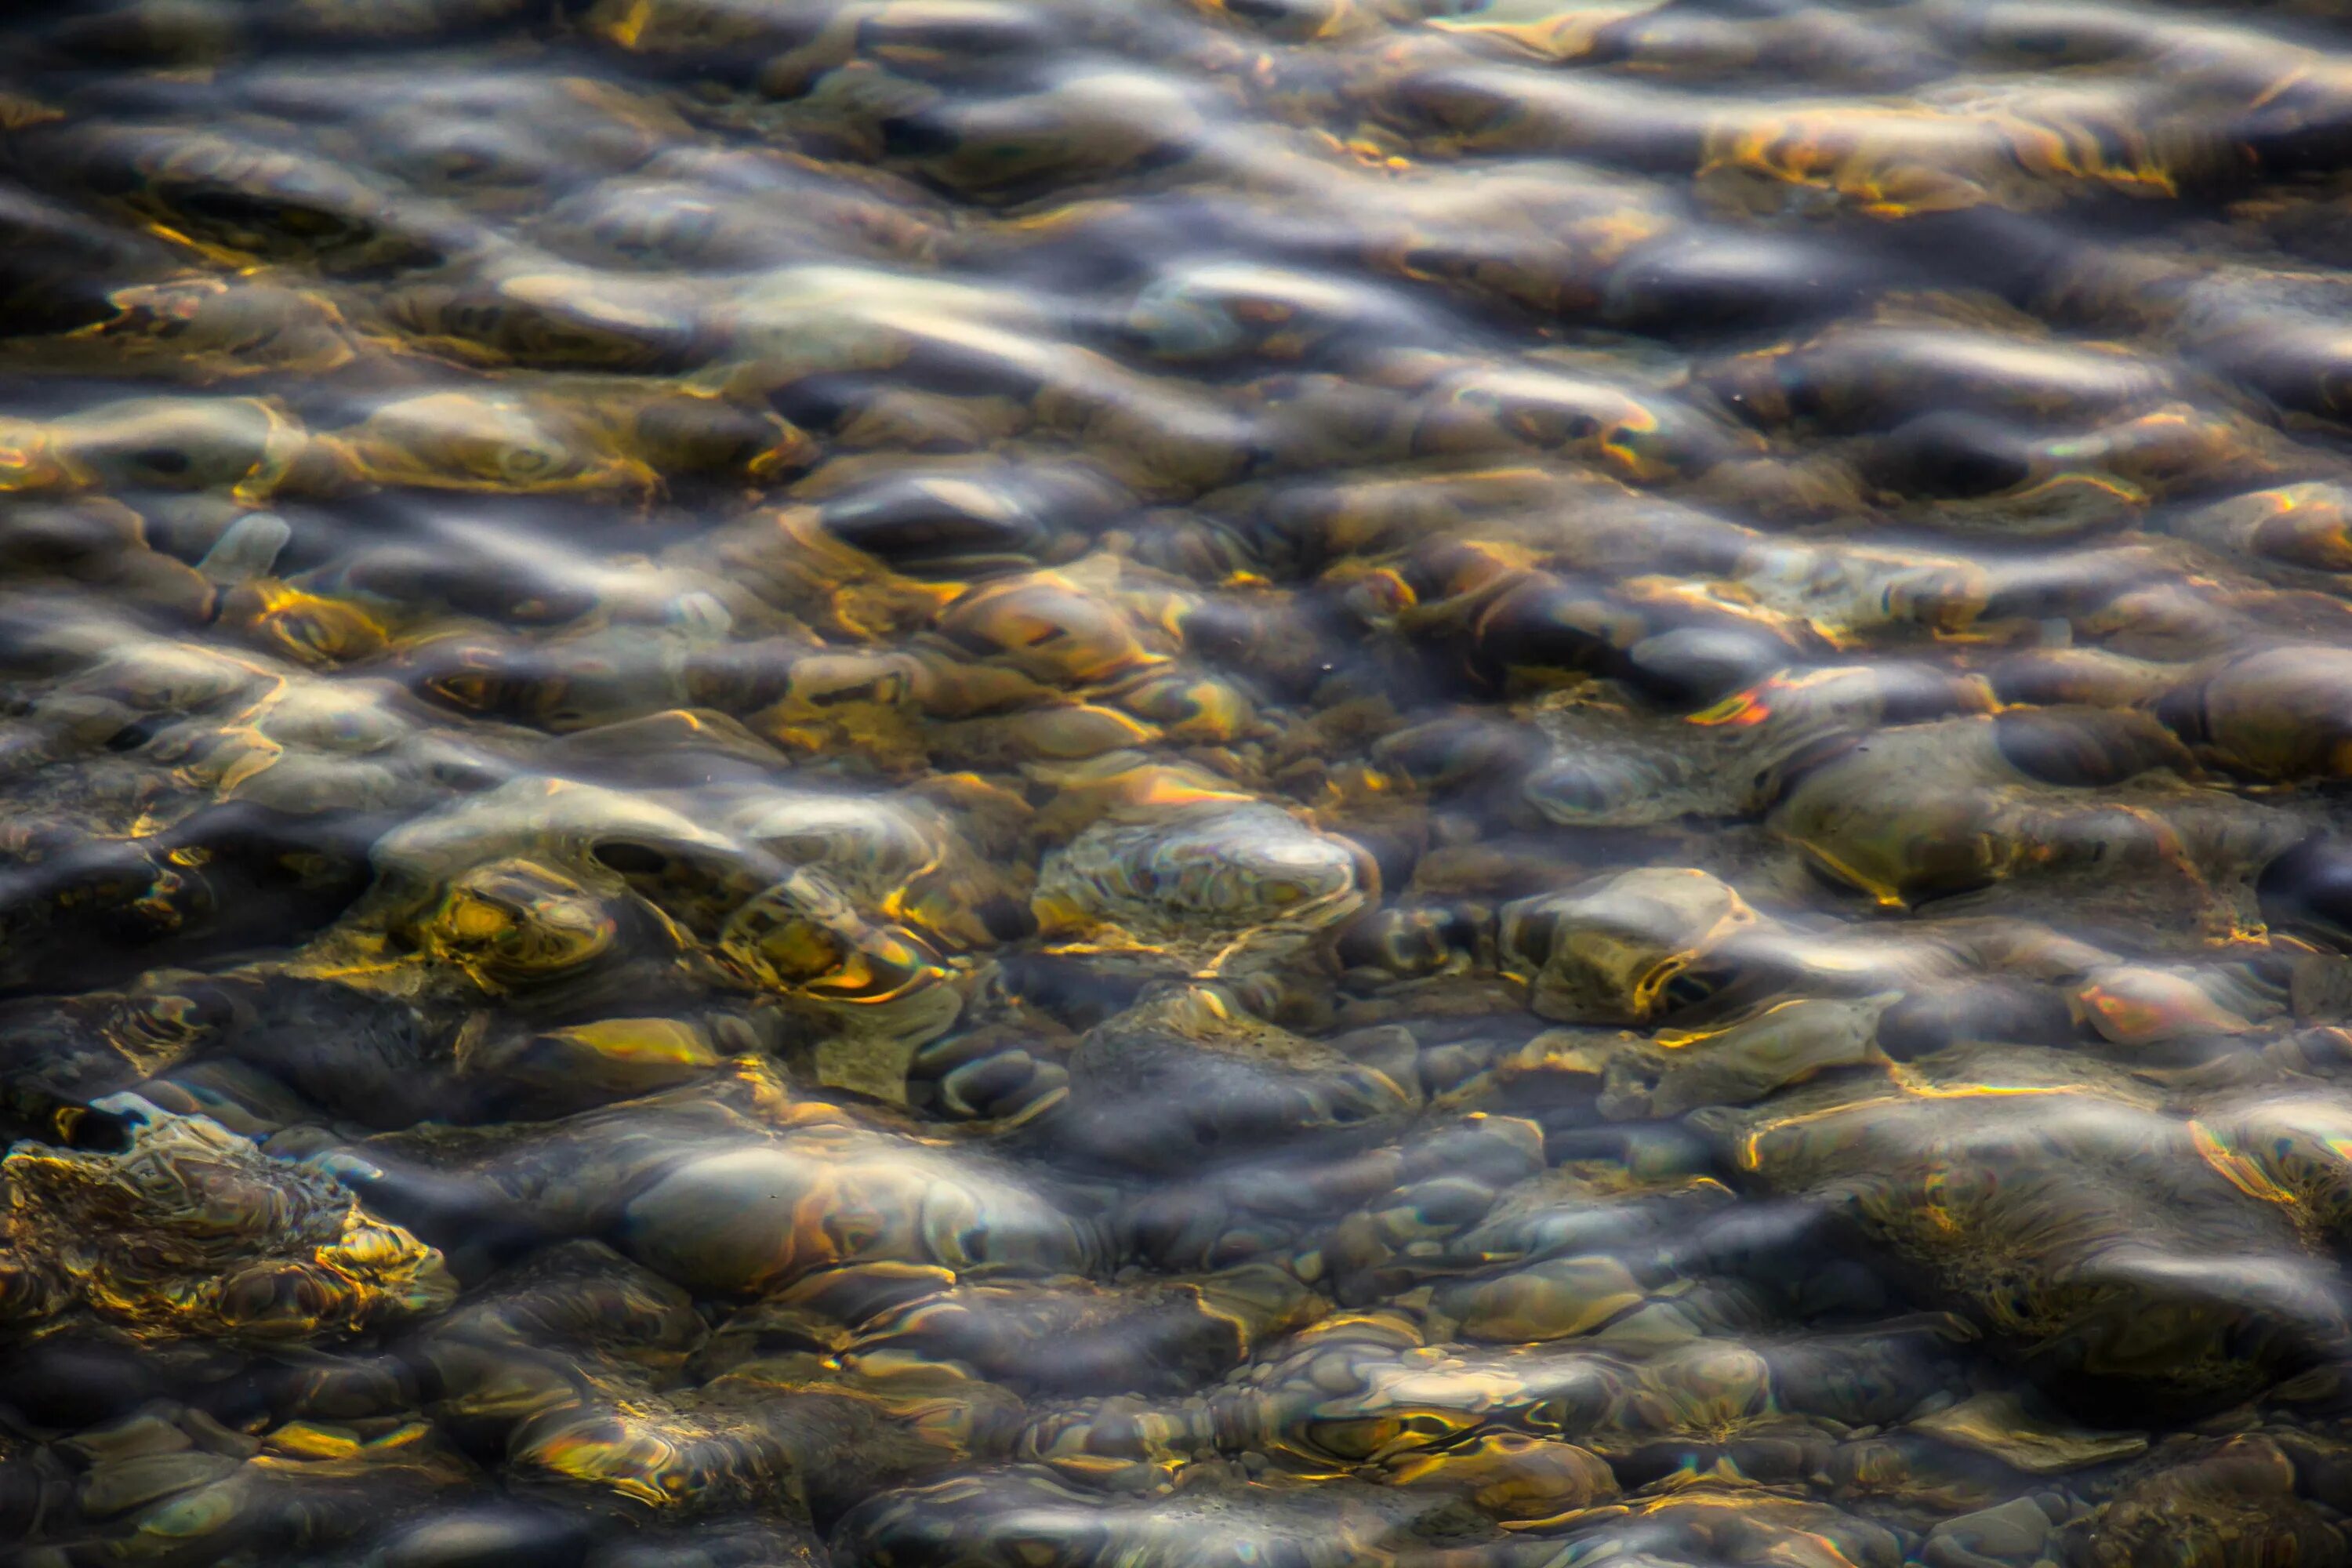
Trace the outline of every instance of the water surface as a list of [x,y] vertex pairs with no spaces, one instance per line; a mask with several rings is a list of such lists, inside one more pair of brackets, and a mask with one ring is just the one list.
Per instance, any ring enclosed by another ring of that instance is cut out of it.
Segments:
[[0,44],[0,1558],[12,1564],[793,1568],[2336,1568],[2352,1547],[2352,32],[2339,5],[1755,0],[137,0],[13,7]]

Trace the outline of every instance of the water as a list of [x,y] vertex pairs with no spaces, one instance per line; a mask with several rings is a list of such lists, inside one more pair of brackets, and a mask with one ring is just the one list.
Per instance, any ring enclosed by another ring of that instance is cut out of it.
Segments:
[[11,1565],[832,1568],[2334,1568],[2352,1559],[2352,38],[2340,6],[1609,0],[138,0],[12,8],[0,54],[0,1560]]

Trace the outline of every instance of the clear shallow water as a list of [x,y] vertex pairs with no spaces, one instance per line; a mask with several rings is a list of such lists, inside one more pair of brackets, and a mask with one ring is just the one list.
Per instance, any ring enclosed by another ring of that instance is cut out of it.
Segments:
[[0,1534],[14,1563],[811,1564],[884,1568],[1563,1568],[1588,1562],[1839,1568],[2311,1568],[2344,1563],[2352,1489],[2352,38],[2336,7],[2038,5],[792,4],[784,0],[159,0],[22,9],[0,66]]

